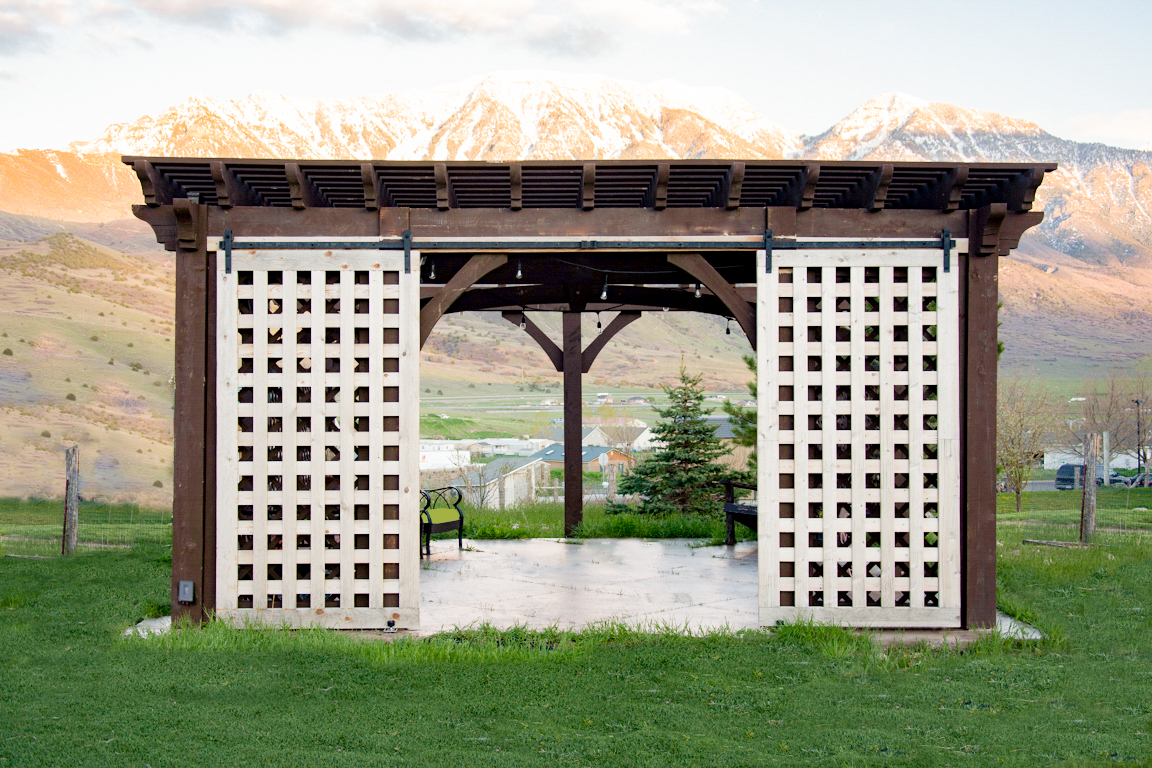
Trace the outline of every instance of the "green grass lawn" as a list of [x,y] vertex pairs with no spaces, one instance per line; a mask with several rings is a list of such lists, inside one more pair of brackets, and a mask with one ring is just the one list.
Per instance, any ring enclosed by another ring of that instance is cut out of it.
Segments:
[[[1000,522],[1049,523],[1079,526],[1082,491],[1056,491],[1026,492],[1022,494],[1022,508],[1020,513],[1015,512],[1015,494],[1007,493],[999,494],[997,500],[997,517]],[[1137,488],[1101,487],[1097,493],[1097,528],[1110,528],[1118,530],[1152,530],[1152,488]]]
[[1044,628],[1050,639],[1037,643],[986,640],[962,652],[915,648],[884,653],[862,638],[836,628],[787,626],[776,631],[686,637],[673,631],[646,634],[609,626],[582,633],[472,630],[395,644],[329,631],[237,631],[218,626],[147,639],[120,637],[124,628],[167,607],[169,560],[164,546],[152,543],[49,560],[0,557],[0,766],[77,765],[345,765],[498,766],[831,765],[840,766],[1149,765],[1152,740],[1152,537],[1101,535],[1111,547],[1082,551],[1021,545],[1021,526],[1005,526],[998,546],[1001,606]]
[[[171,511],[143,508],[136,504],[112,504],[100,502],[84,501],[79,506],[78,549],[132,546],[135,542],[150,542],[171,541]],[[0,554],[55,555],[60,552],[64,504],[62,500],[2,498],[0,502]]]

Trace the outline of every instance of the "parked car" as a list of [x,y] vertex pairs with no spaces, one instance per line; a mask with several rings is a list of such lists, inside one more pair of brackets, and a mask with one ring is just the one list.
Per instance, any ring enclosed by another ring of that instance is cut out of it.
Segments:
[[1152,487],[1152,473],[1144,472],[1137,475],[1131,478],[1126,479],[1126,485],[1129,487]]
[[[1055,481],[1056,490],[1070,490],[1082,487],[1082,477],[1084,470],[1084,465],[1065,464],[1058,468]],[[1115,470],[1112,470],[1109,477],[1111,485],[1126,485],[1126,479]],[[1099,488],[1104,485],[1104,476],[1105,470],[1103,465],[1097,465],[1096,478],[1096,484]]]

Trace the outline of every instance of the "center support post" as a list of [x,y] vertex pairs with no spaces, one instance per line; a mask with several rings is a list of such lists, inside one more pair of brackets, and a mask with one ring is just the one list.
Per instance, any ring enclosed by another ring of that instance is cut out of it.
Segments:
[[564,536],[570,536],[573,530],[582,520],[583,493],[582,462],[582,369],[581,312],[566,310],[563,314],[562,329],[563,352],[564,428],[564,479],[565,483],[564,506]]

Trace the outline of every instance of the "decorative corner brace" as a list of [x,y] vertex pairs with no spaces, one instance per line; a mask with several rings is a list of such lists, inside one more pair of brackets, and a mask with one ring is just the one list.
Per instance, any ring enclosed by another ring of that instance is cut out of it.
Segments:
[[772,273],[773,241],[773,229],[767,228],[764,234],[764,247],[766,254],[766,259],[765,263],[766,269],[766,273]]
[[950,254],[952,246],[955,244],[951,237],[950,229],[943,229],[941,236],[943,252],[943,269],[945,273],[950,272]]
[[405,274],[410,274],[411,258],[412,238],[410,229],[405,229],[402,233],[402,239],[404,255],[404,270]]
[[231,274],[232,268],[232,259],[233,233],[231,229],[226,229],[221,240],[221,245],[224,251],[225,259],[225,274]]

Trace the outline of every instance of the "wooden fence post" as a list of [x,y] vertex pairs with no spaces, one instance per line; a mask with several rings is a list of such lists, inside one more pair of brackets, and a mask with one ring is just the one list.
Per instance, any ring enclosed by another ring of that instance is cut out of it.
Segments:
[[1080,542],[1089,543],[1095,533],[1097,489],[1096,479],[1099,435],[1090,433],[1086,438],[1083,483],[1084,488],[1080,532]]
[[65,452],[66,489],[65,490],[65,509],[62,539],[62,555],[70,555],[75,551],[78,541],[78,510],[80,477],[79,473],[78,446],[71,446]]

